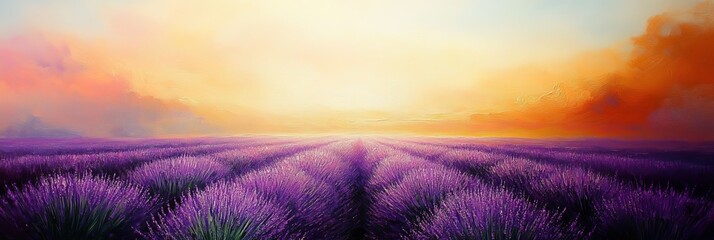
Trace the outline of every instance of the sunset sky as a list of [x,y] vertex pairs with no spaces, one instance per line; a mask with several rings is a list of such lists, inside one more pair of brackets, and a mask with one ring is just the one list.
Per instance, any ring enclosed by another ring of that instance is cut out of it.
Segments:
[[487,1],[483,0],[305,1],[224,1],[128,0],[116,1],[0,0],[0,135],[13,137],[52,136],[132,137],[252,134],[402,134],[524,137],[600,137],[702,140],[714,138],[714,7],[705,1],[683,0],[515,0]]

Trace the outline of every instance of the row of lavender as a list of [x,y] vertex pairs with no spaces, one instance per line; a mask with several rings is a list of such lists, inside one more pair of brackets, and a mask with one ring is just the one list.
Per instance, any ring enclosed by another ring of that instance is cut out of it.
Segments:
[[355,180],[358,172],[353,171],[354,160],[359,160],[352,148],[353,143],[342,141],[292,155],[259,170],[253,171],[229,181],[210,186],[204,191],[181,198],[181,205],[171,211],[163,213],[150,224],[148,232],[143,237],[154,239],[345,239],[354,229],[356,212],[352,201],[355,189]]
[[[670,187],[681,190],[688,189],[701,194],[711,193],[714,187],[714,143],[703,143],[699,144],[674,142],[635,142],[579,141],[562,142],[552,141],[511,141],[503,140],[499,141],[471,139],[450,139],[412,139],[404,142],[418,144],[434,153],[448,149],[474,150],[495,155],[522,158],[544,163],[565,166],[575,166],[587,169],[628,182],[643,185],[656,185],[662,187]],[[433,148],[437,146],[442,148]]]
[[[250,194],[241,194],[240,189],[228,189],[231,194],[209,195],[231,184],[225,183],[253,171],[258,171],[285,161],[299,153],[325,145],[336,140],[323,138],[298,141],[280,138],[263,138],[246,141],[218,139],[209,144],[198,144],[179,148],[173,147],[118,151],[94,154],[27,155],[0,160],[0,179],[7,183],[4,195],[0,201],[0,237],[12,239],[64,239],[135,238],[143,234],[147,238],[163,239],[192,238],[203,235],[192,230],[189,238],[179,231],[170,231],[171,236],[164,235],[162,231],[171,226],[170,222],[183,211],[193,207],[203,213],[214,214],[207,205],[196,205],[196,199],[204,199],[231,208],[238,204],[247,207],[257,207],[249,202]],[[244,216],[247,212],[231,212],[223,217],[234,218]],[[277,208],[267,208],[260,213],[271,214],[277,214]],[[230,196],[246,198],[245,202],[224,199]],[[318,159],[300,155],[299,159]],[[198,224],[215,224],[203,222],[194,222]],[[219,219],[212,216],[203,219]],[[240,228],[244,235],[247,229]],[[206,191],[200,190],[208,186]],[[254,223],[254,219],[247,219]]]
[[173,147],[183,147],[201,145],[207,145],[223,143],[247,141],[254,141],[260,138],[246,138],[232,137],[230,138],[205,138],[183,139],[128,139],[124,140],[110,139],[75,138],[61,139],[0,139],[0,159],[4,159],[28,155],[48,155],[71,154],[91,154],[121,151]]
[[[668,162],[676,166],[668,170],[677,172],[665,172],[666,167],[657,162],[646,164],[643,159],[604,157],[598,159],[599,155],[583,158],[580,154],[556,152],[551,154],[561,161],[549,161],[543,158],[530,158],[510,152],[501,152],[492,150],[503,146],[457,143],[445,144],[435,141],[387,139],[381,139],[382,143],[413,155],[421,157],[419,161],[440,165],[477,178],[483,183],[494,188],[505,190],[515,197],[545,208],[548,212],[560,215],[560,226],[567,226],[582,236],[597,239],[709,239],[714,238],[714,203],[709,197],[696,194],[686,188],[673,188],[666,185],[645,185],[632,183],[632,177],[666,180],[668,176],[689,175],[702,176],[702,171],[712,175],[714,171],[702,165],[693,167],[686,163]],[[701,179],[680,177],[675,179],[682,185],[691,186],[702,183]],[[630,173],[630,175],[609,174],[608,170]],[[425,163],[420,163],[416,166],[425,166]],[[510,148],[517,149],[513,144]]]
[[408,151],[379,144],[374,144],[368,147],[365,161],[372,166],[369,180],[365,187],[370,197],[368,201],[369,209],[367,220],[367,238],[372,239],[584,239],[588,236],[573,224],[563,224],[561,215],[556,212],[551,212],[500,187],[492,186],[480,179],[446,165],[415,156]]
[[[110,150],[111,157],[88,159],[93,154],[74,152],[51,155],[22,155],[0,160],[3,181],[15,184],[0,200],[0,236],[17,239],[39,238],[48,239],[142,238],[151,239],[517,239],[707,239],[713,237],[714,212],[711,201],[693,196],[687,192],[652,187],[643,188],[585,168],[484,151],[458,144],[435,141],[380,139],[274,139],[203,139],[201,144],[186,144],[176,149],[180,154],[120,156],[132,152],[131,148]],[[173,153],[176,145],[169,144],[141,150]]]
[[[47,140],[43,142],[31,141],[29,145],[14,146],[18,149],[29,149],[33,146],[39,149],[33,151],[42,153],[55,152],[71,149],[70,153],[46,154],[22,154],[17,156],[0,159],[0,185],[5,186],[12,184],[20,185],[34,182],[41,177],[53,174],[85,172],[108,175],[123,175],[140,165],[159,159],[163,159],[180,156],[190,156],[226,153],[231,153],[230,150],[238,150],[253,146],[268,146],[272,144],[290,143],[290,140],[272,138],[250,139],[241,138],[237,139],[176,140],[170,144],[164,144],[159,146],[153,145],[157,140],[136,141],[116,143],[111,141],[102,141],[92,144],[86,150],[81,150],[81,145],[77,145],[77,141],[86,142],[90,140],[76,140],[72,141],[64,140]],[[95,152],[97,148],[107,150],[105,151]],[[144,147],[144,144],[148,144],[153,147]],[[241,151],[248,155],[250,151]],[[166,142],[166,139],[159,142]],[[6,146],[5,149],[12,148]]]
[[[303,152],[283,159],[264,169],[251,172],[232,181],[210,186],[205,191],[182,198],[182,203],[176,210],[165,213],[151,223],[145,237],[153,239],[343,239],[353,238],[386,239],[393,238],[406,239],[575,239],[587,236],[574,225],[561,225],[561,216],[519,198],[504,189],[494,188],[473,177],[442,165],[429,162],[398,150],[371,142],[341,141],[315,150]],[[360,209],[365,209],[366,213],[360,214]]]

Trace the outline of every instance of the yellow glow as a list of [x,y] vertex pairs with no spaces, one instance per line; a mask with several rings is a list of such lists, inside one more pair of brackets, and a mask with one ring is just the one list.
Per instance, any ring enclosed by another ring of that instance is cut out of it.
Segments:
[[[587,79],[600,77],[623,64],[621,46],[628,38],[594,40],[602,36],[621,34],[598,26],[582,26],[576,10],[551,13],[559,9],[541,1],[468,1],[463,0],[329,1],[318,0],[296,1],[206,1],[198,4],[194,1],[159,0],[155,1],[129,1],[108,5],[86,3],[97,23],[58,20],[73,17],[48,13],[54,6],[35,6],[29,10],[39,17],[28,21],[34,28],[55,30],[48,35],[57,36],[75,47],[77,53],[89,52],[88,61],[100,61],[116,71],[126,73],[134,91],[139,94],[186,105],[207,121],[231,132],[345,131],[349,132],[388,131],[462,133],[474,128],[469,118],[474,114],[491,114],[522,109],[554,91],[564,83],[572,90],[567,97],[573,102],[589,98],[581,89],[594,83]],[[591,11],[605,11],[620,23],[638,23],[632,28],[641,31],[648,16],[674,6],[689,5],[661,0],[652,1],[635,0],[613,5],[612,9],[596,9]],[[577,4],[563,4],[562,8],[580,8]],[[585,56],[578,54],[593,50],[597,53]],[[624,36],[632,36],[637,32],[626,32]]]

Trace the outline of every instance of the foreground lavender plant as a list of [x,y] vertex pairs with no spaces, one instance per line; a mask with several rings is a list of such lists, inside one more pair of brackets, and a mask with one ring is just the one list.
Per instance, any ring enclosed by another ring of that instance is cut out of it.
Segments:
[[575,168],[573,169],[562,169],[560,171],[532,182],[530,187],[526,189],[531,197],[540,203],[544,203],[552,208],[565,210],[565,219],[578,219],[582,222],[590,225],[592,215],[594,206],[604,201],[610,200],[623,192],[623,186],[614,180],[594,173],[590,171]]
[[119,238],[132,238],[131,232],[152,213],[156,205],[156,201],[148,196],[147,192],[136,186],[123,182],[100,177],[92,177],[88,175],[76,176],[61,175],[42,179],[36,186],[29,186],[21,190],[16,189],[8,193],[0,202],[0,233],[11,239],[96,239]]
[[484,188],[479,188],[475,190],[457,193],[443,201],[432,217],[422,221],[420,225],[409,239],[471,239],[494,240],[518,240],[541,239],[545,240],[560,239],[583,239],[581,232],[571,226],[566,226],[564,230],[558,227],[559,216],[542,209],[535,208],[532,204],[516,198],[502,190],[491,190]]
[[341,225],[344,221],[342,213],[349,211],[348,196],[339,195],[335,187],[327,183],[313,178],[300,170],[288,164],[282,164],[256,172],[252,172],[238,180],[245,189],[257,192],[263,197],[274,203],[285,207],[292,219],[289,226],[288,232],[298,234],[308,239],[332,239],[341,238],[344,233]]
[[640,189],[630,191],[614,199],[605,201],[596,207],[597,223],[594,234],[596,239],[650,239],[654,240],[663,239],[711,239],[714,235],[714,213],[711,202],[692,198],[685,194],[673,192],[668,190],[648,189]]
[[441,167],[439,168],[414,170],[404,177],[400,183],[388,188],[375,196],[374,202],[369,211],[369,231],[368,236],[374,239],[390,239],[399,238],[414,228],[414,224],[419,220],[430,215],[432,211],[446,195],[459,191],[482,186],[479,182],[459,172]]
[[208,184],[221,179],[227,176],[229,172],[228,167],[209,158],[203,157],[189,157],[185,156],[181,157],[161,160],[144,165],[130,174],[129,178],[133,181],[147,188],[153,193],[157,194],[168,200],[173,199],[190,190],[202,188]]
[[158,219],[154,219],[150,224],[148,233],[143,236],[147,239],[277,239],[287,239],[292,238],[286,234],[286,225],[290,219],[286,210],[267,201],[252,191],[246,190],[236,183],[225,183],[221,182],[208,187],[202,192],[196,193],[183,197],[182,204],[177,208],[167,213],[160,214]]

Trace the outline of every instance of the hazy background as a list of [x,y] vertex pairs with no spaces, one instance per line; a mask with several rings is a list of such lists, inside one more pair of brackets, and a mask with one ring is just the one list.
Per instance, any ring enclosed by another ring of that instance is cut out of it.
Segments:
[[250,133],[281,134],[306,133],[361,133],[536,137],[573,137],[577,136],[697,140],[714,139],[714,14],[714,7],[707,1],[671,0],[620,0],[562,1],[550,0],[464,1],[460,0],[334,1],[212,1],[200,4],[195,1],[33,1],[7,0],[0,2],[0,136],[80,136],[117,137],[215,135]]

